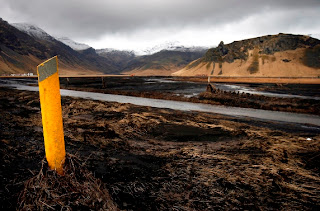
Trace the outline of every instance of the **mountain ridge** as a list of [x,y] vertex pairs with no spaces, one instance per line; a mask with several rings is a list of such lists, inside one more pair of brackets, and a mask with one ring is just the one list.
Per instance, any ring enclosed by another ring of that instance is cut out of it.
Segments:
[[9,24],[0,18],[0,74],[35,72],[35,67],[44,60],[58,54],[62,74],[108,74],[157,75],[193,76],[200,75],[235,76],[277,76],[320,77],[320,41],[309,36],[288,34],[269,35],[237,41],[227,44],[221,42],[217,47],[208,49],[201,47],[185,47],[176,42],[168,42],[149,49],[146,53],[153,53],[144,55],[137,55],[135,51],[118,50],[110,48],[100,49],[95,49],[85,44],[78,43],[68,38],[63,38],[66,44],[53,37],[40,28],[31,24],[20,23]]
[[2,52],[0,62],[0,74],[35,72],[35,67],[44,60],[56,55],[59,56],[61,74],[117,74],[126,73],[138,75],[169,75],[183,66],[192,60],[201,57],[205,50],[201,47],[191,47],[177,46],[176,43],[167,43],[150,48],[154,53],[149,50],[148,52],[153,54],[143,55],[137,55],[135,51],[118,50],[109,48],[105,49],[95,49],[85,44],[78,43],[68,38],[56,38],[50,35],[40,28],[34,25],[25,23],[15,23],[11,25],[2,20],[1,26],[2,28],[2,44],[0,41]]

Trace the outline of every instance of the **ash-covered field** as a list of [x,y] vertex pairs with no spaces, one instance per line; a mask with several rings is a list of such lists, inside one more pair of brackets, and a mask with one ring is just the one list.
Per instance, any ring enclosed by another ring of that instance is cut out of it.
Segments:
[[[92,174],[91,180],[95,180],[101,190],[109,194],[114,205],[120,209],[129,210],[218,210],[222,209],[279,210],[318,210],[320,206],[320,162],[320,128],[313,126],[265,121],[196,112],[186,112],[116,103],[95,101],[66,97],[62,97],[62,104],[66,150],[80,161],[82,167]],[[0,88],[0,150],[1,160],[0,183],[0,205],[3,210],[13,210],[21,208],[26,186],[42,183],[31,183],[30,178],[39,175],[45,153],[43,144],[42,127],[38,93],[4,88]],[[83,204],[70,203],[79,199],[78,193],[64,193],[71,194],[67,201],[62,200],[64,196],[53,194],[45,186],[46,200],[41,202],[44,209],[97,209],[101,206],[87,201]]]

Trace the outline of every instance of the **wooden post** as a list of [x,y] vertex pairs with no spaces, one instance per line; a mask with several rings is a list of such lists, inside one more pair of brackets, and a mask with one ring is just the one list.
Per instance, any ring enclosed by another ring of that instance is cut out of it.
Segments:
[[40,99],[42,119],[44,140],[46,157],[49,166],[51,170],[56,170],[59,175],[64,175],[63,168],[65,160],[65,148],[63,127],[62,118],[61,100],[59,79],[58,70],[58,60],[57,56],[52,58],[37,66],[37,70],[38,78]]

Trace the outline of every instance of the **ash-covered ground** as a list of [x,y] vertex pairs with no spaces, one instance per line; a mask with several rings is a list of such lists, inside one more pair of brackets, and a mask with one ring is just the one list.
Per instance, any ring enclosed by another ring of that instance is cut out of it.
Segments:
[[[258,121],[254,119],[240,118],[196,112],[185,112],[132,105],[62,97],[62,104],[66,150],[86,163],[86,168],[93,173],[94,177],[103,183],[118,208],[126,210],[218,210],[222,209],[279,210],[320,210],[320,128],[286,123]],[[0,205],[3,210],[13,210],[18,208],[17,201],[26,181],[39,173],[41,166],[41,161],[45,155],[43,143],[42,126],[38,93],[0,88],[0,153],[1,157],[0,186]]]

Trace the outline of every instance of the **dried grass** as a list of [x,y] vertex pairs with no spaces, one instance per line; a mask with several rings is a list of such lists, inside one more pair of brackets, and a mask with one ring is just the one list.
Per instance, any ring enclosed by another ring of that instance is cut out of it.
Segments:
[[113,202],[107,190],[104,186],[102,182],[94,177],[91,172],[86,169],[85,162],[80,161],[76,156],[69,154],[66,156],[65,175],[63,176],[58,175],[55,171],[48,169],[47,162],[43,159],[40,172],[35,176],[25,182],[25,186],[19,197],[18,210],[76,210],[82,209],[90,210],[88,209],[99,210],[118,210],[116,206]]

